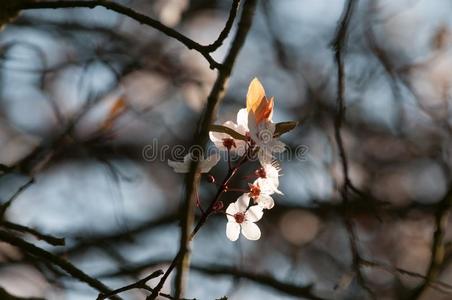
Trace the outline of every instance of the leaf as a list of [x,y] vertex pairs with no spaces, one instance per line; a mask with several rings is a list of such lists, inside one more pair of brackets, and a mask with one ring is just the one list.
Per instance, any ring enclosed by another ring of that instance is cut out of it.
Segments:
[[211,125],[209,128],[210,131],[224,133],[229,135],[233,138],[246,141],[247,139],[247,137],[239,133],[232,129],[225,126],[219,125]]
[[274,137],[278,137],[285,133],[290,131],[292,130],[299,125],[299,122],[295,121],[290,121],[286,122],[281,122],[276,124],[275,128]]

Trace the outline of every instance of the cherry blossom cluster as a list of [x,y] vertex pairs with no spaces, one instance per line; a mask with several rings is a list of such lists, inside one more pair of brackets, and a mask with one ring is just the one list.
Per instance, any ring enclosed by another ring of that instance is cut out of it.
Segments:
[[[263,86],[256,77],[249,85],[246,101],[246,108],[240,109],[237,114],[236,122],[227,121],[220,125],[213,125],[209,134],[211,140],[220,151],[226,153],[229,166],[228,176],[220,187],[220,195],[224,192],[238,192],[242,193],[235,202],[230,203],[224,211],[222,202],[216,199],[211,203],[210,210],[202,213],[223,213],[227,216],[226,235],[231,241],[235,241],[239,238],[240,232],[249,240],[258,240],[261,235],[261,231],[255,223],[261,219],[265,210],[269,210],[275,206],[272,194],[283,194],[279,189],[279,178],[281,170],[278,163],[275,159],[275,154],[283,152],[286,145],[279,140],[280,135],[294,128],[298,124],[294,122],[274,123],[272,119],[274,103],[274,98],[267,99]],[[237,189],[229,187],[228,183],[237,170],[251,158],[257,158],[260,165],[251,176],[246,176],[250,181],[245,189]],[[206,158],[199,157],[199,169],[201,173],[207,173],[220,161],[220,155],[216,153]],[[185,156],[183,163],[169,160],[168,164],[178,173],[188,173],[194,156],[190,153]],[[231,159],[232,155],[240,157],[234,167]],[[216,182],[215,178],[209,174],[209,182]]]

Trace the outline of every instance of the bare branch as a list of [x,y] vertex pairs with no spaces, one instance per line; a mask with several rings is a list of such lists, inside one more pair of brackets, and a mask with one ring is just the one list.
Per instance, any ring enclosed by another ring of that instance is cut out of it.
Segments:
[[[79,269],[69,262],[45,250],[40,248],[17,237],[3,230],[0,230],[0,240],[10,244],[19,248],[27,253],[31,255],[36,256],[47,261],[52,264],[56,265],[65,271],[73,277],[87,284],[91,287],[103,293],[110,293],[111,291],[108,287],[98,280],[88,275]],[[114,299],[120,299],[119,297],[115,296]]]
[[452,204],[452,187],[449,190],[441,201],[439,206],[435,215],[435,226],[436,228],[433,237],[430,262],[426,277],[423,283],[414,289],[414,291],[409,299],[419,299],[430,284],[435,281],[438,275],[445,256],[445,250],[444,241],[445,233]]
[[49,244],[56,246],[64,246],[65,244],[65,239],[52,236],[53,235],[44,234],[40,232],[35,229],[25,226],[7,221],[3,221],[5,222],[0,223],[0,225],[8,229],[25,233],[28,233],[34,236],[40,240],[42,240],[48,243]]

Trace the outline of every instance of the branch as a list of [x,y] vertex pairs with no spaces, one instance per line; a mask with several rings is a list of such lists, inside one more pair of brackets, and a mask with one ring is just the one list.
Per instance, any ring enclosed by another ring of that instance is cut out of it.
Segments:
[[224,28],[215,42],[206,46],[198,43],[177,31],[148,16],[142,14],[132,9],[117,3],[106,0],[99,0],[83,1],[79,0],[57,1],[44,1],[26,0],[18,3],[13,7],[16,11],[30,9],[46,9],[69,8],[94,8],[98,6],[108,9],[129,17],[135,20],[141,24],[145,24],[158,30],[168,36],[175,39],[184,45],[189,49],[193,49],[199,52],[209,63],[211,69],[220,69],[222,66],[212,58],[210,54],[221,46],[231,30],[240,0],[234,0],[230,11],[228,19]]
[[0,205],[0,219],[2,219],[6,211],[15,199],[25,190],[32,184],[34,183],[34,179],[32,177],[29,181],[22,186],[5,202]]
[[[229,276],[246,279],[267,287],[270,287],[285,294],[308,299],[321,300],[323,299],[313,294],[311,285],[301,286],[288,283],[279,280],[268,274],[258,274],[258,273],[241,270],[231,267],[219,265],[207,266],[195,265],[191,265],[190,269],[201,273],[213,276]],[[168,263],[168,260],[148,260],[138,264],[125,267],[123,267],[117,272],[106,273],[98,276],[104,278],[109,278],[139,273],[150,267]]]
[[233,0],[233,2],[230,10],[228,19],[225,25],[225,26],[218,37],[216,41],[209,45],[205,46],[205,49],[210,52],[214,52],[216,50],[220,47],[221,47],[224,41],[228,36],[231,29],[237,13],[240,2],[240,0]]
[[[43,259],[59,267],[68,273],[68,274],[82,282],[86,283],[93,288],[103,293],[110,293],[111,291],[108,287],[98,280],[88,275],[73,265],[69,262],[49,252],[23,240],[3,230],[0,230],[0,240],[10,244],[19,248],[29,254]],[[121,299],[116,296],[115,299]]]
[[[385,271],[394,275],[401,274],[399,275],[404,275],[416,278],[424,279],[425,280],[428,276],[415,272],[411,271],[401,268],[389,265],[381,262],[371,261],[366,259],[362,259],[361,265],[365,267],[374,267],[379,268]],[[446,283],[441,281],[435,280],[437,281],[431,281],[429,285],[439,291],[446,293],[452,290],[452,285]]]
[[226,275],[246,279],[262,285],[267,286],[284,293],[288,295],[296,296],[298,298],[317,300],[323,300],[324,298],[319,297],[312,294],[312,285],[300,286],[287,283],[278,280],[270,275],[259,274],[252,272],[245,271],[226,266],[214,266],[210,267],[198,266],[191,266],[192,269],[200,272],[214,276],[219,276]]
[[119,288],[108,293],[101,293],[97,298],[97,300],[103,300],[111,297],[117,294],[133,289],[146,289],[146,291],[149,287],[146,284],[148,281],[154,278],[161,276],[164,272],[161,270],[157,270],[152,273],[144,278],[136,282],[126,286]]
[[65,244],[65,239],[63,238],[58,238],[51,235],[45,234],[42,233],[32,228],[18,224],[7,221],[5,221],[0,223],[0,225],[8,229],[25,233],[28,233],[36,237],[37,239],[42,240],[53,246],[64,246]]
[[[196,144],[204,149],[207,142],[210,126],[214,121],[216,115],[220,104],[223,99],[226,85],[236,59],[240,50],[245,42],[248,33],[252,24],[253,16],[257,0],[247,0],[244,4],[242,13],[236,34],[233,40],[222,67],[219,71],[217,78],[207,99],[207,105],[203,116],[199,123],[200,127],[197,133]],[[184,212],[184,217],[182,221],[180,248],[180,255],[178,259],[176,279],[176,298],[182,296],[185,284],[187,271],[189,264],[189,243],[191,238],[190,234],[194,219],[194,205],[196,198],[196,191],[199,185],[200,180],[199,167],[199,160],[194,160],[191,165],[190,171],[187,177],[186,196],[183,210]],[[215,204],[212,200],[211,207]],[[161,289],[163,282],[159,286]],[[170,268],[167,271],[171,272]]]
[[445,254],[444,239],[449,216],[450,212],[449,211],[452,205],[452,187],[449,190],[441,201],[439,206],[435,215],[435,226],[436,228],[434,233],[433,238],[430,262],[426,277],[423,283],[414,289],[414,291],[409,299],[419,299],[430,284],[435,281],[438,276],[441,266],[444,260]]
[[[342,199],[346,208],[348,204],[348,193],[349,189],[359,193],[352,183],[349,176],[348,161],[341,134],[341,129],[345,116],[345,75],[343,57],[343,49],[347,41],[348,27],[356,4],[356,0],[348,0],[340,21],[334,38],[332,44],[334,51],[334,55],[337,68],[337,98],[336,102],[337,106],[334,128],[336,144],[338,146],[344,179],[344,183],[340,190]],[[358,283],[365,289],[372,298],[374,298],[373,293],[367,285],[360,268],[361,260],[357,243],[357,239],[352,222],[348,215],[346,209],[344,219],[345,225],[349,235],[349,239],[352,256],[352,266],[356,274]]]

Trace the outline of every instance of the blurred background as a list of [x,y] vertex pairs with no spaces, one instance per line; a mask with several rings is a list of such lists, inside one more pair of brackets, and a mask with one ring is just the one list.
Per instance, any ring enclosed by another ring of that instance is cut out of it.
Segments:
[[[245,105],[246,90],[251,79],[257,76],[265,87],[268,96],[275,96],[274,122],[297,120],[302,124],[281,139],[293,150],[302,145],[303,155],[282,157],[280,187],[284,195],[275,197],[276,205],[258,224],[262,230],[261,240],[229,242],[225,234],[226,217],[219,215],[211,218],[195,239],[186,298],[202,299],[300,299],[296,287],[310,287],[311,293],[323,299],[365,299],[372,298],[357,279],[344,214],[353,221],[359,255],[373,264],[361,264],[362,274],[375,299],[403,299],[424,281],[420,276],[429,270],[437,207],[451,186],[452,146],[452,2],[448,0],[359,0],[349,25],[349,35],[345,51],[346,117],[342,129],[351,180],[360,193],[351,193],[348,207],[344,208],[339,190],[344,180],[334,135],[337,89],[337,70],[331,43],[346,2],[339,0],[260,0],[252,26],[232,73],[217,121],[235,120],[236,112]],[[25,10],[0,31],[0,201],[10,203],[1,222],[19,224],[66,240],[66,246],[52,246],[22,231],[7,229],[23,239],[64,258],[111,288],[119,288],[166,266],[178,251],[180,206],[184,198],[184,175],[174,173],[166,161],[174,158],[169,150],[177,145],[189,147],[208,94],[217,75],[202,56],[156,30],[104,8],[79,9]],[[0,286],[14,296],[50,299],[96,299],[98,292],[45,261],[8,244],[0,242]],[[226,23],[232,0],[133,0],[119,2],[154,18],[204,45],[213,42]],[[419,299],[452,299],[451,230],[444,231],[445,257],[437,277]],[[215,186],[203,181],[200,196],[204,206],[215,193]],[[223,60],[237,24],[214,57],[218,62]],[[144,291],[134,290],[120,295],[125,299],[145,299]],[[215,176],[224,176],[227,165],[223,162],[212,171]],[[234,201],[238,195],[230,192],[224,202]],[[172,293],[171,279],[162,291]],[[149,153],[164,153],[149,159]],[[33,178],[33,182],[16,192]]]

